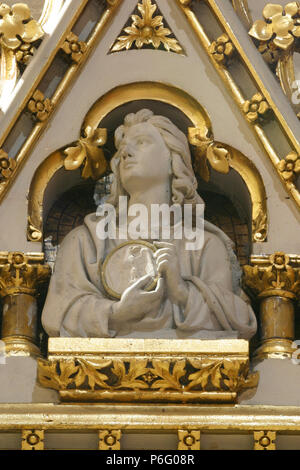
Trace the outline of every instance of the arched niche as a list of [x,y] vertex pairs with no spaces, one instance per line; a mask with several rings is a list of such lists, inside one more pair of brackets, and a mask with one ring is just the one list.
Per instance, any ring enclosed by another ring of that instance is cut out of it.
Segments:
[[[151,109],[157,114],[161,114],[170,118],[186,135],[190,135],[190,130],[194,131],[209,141],[214,142],[211,122],[205,109],[192,97],[182,90],[169,85],[155,82],[138,82],[118,87],[110,91],[99,99],[91,108],[85,117],[80,132],[79,142],[88,127],[91,133],[100,128],[107,130],[107,137],[103,145],[103,149],[108,161],[114,153],[113,132],[122,123],[125,115],[146,107]],[[236,208],[246,214],[252,241],[264,241],[267,236],[267,217],[266,194],[262,178],[253,163],[243,154],[229,145],[216,142],[217,145],[228,151],[228,158],[229,170],[227,174],[221,174],[212,169],[209,183],[200,182],[200,191],[201,185],[217,191],[230,199]],[[54,152],[43,161],[36,171],[31,183],[29,192],[28,219],[28,238],[32,241],[42,242],[43,237],[43,226],[50,209],[64,191],[78,185],[82,180],[79,171],[66,171],[64,149],[77,144],[72,143]],[[196,150],[195,145],[191,145],[192,157]]]

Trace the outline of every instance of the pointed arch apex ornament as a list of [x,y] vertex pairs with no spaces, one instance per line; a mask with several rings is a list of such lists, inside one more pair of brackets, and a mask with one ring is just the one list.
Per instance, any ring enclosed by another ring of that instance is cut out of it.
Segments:
[[[266,193],[263,181],[258,171],[252,162],[240,152],[229,145],[214,141],[210,119],[206,111],[200,103],[181,89],[165,84],[157,82],[136,82],[114,88],[101,97],[91,108],[85,117],[80,134],[81,138],[75,143],[54,152],[37,168],[31,183],[29,193],[27,237],[31,241],[41,242],[43,235],[43,207],[45,190],[50,180],[59,169],[73,170],[83,167],[82,178],[92,177],[99,178],[107,171],[107,166],[103,162],[103,153],[101,148],[106,142],[107,130],[101,127],[104,118],[117,108],[134,101],[144,100],[159,101],[173,106],[181,111],[194,124],[188,130],[189,143],[194,147],[196,172],[204,179],[209,180],[209,163],[212,168],[221,173],[227,174],[231,168],[238,172],[248,188],[252,204],[252,238],[254,242],[261,242],[266,240],[267,234],[267,212]],[[92,161],[99,164],[97,172],[91,174]],[[207,167],[208,178],[199,170],[205,166]]]
[[157,49],[161,46],[165,50],[169,52],[174,52],[180,54],[184,53],[183,49],[172,32],[165,23],[165,18],[161,15],[155,0],[139,0],[133,13],[137,13],[131,15],[131,21],[130,25],[126,26],[122,29],[123,34],[116,39],[110,50],[110,53],[118,52],[124,50],[130,50],[135,46],[138,50],[146,46],[152,46],[152,48]]

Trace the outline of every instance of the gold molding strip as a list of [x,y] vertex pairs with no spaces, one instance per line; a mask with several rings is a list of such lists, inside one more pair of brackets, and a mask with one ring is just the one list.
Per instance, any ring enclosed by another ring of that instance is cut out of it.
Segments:
[[101,423],[101,429],[110,430],[169,430],[185,430],[222,431],[226,433],[233,433],[263,431],[274,431],[300,434],[300,407],[288,406],[236,405],[232,406],[196,405],[159,405],[141,404],[119,405],[106,403],[89,405],[49,404],[0,404],[0,432],[16,431],[22,429],[36,429],[65,431],[70,430],[74,431],[91,430],[99,431],[99,423]]
[[[264,183],[259,172],[253,163],[239,151],[225,144],[214,142],[210,119],[205,110],[195,99],[182,90],[159,82],[136,82],[114,88],[100,98],[89,110],[82,124],[82,130],[89,129],[92,136],[97,132],[103,134],[102,146],[105,140],[105,131],[98,128],[104,118],[114,109],[131,101],[149,99],[171,104],[181,110],[191,121],[195,127],[189,128],[189,141],[195,148],[197,163],[203,162],[210,148],[218,153],[213,161],[221,161],[221,153],[225,154],[225,171],[216,166],[215,170],[227,174],[231,168],[238,172],[248,188],[252,204],[252,233],[253,241],[258,242],[265,241],[267,236],[267,201]],[[28,198],[28,225],[27,234],[29,240],[38,242],[42,240],[43,222],[43,203],[45,190],[50,180],[59,169],[66,165],[65,155],[67,150],[60,149],[50,154],[38,167],[31,182]],[[77,169],[79,166],[72,166],[67,169]],[[102,163],[99,168],[106,169]],[[198,174],[203,177],[199,167]]]
[[[16,158],[16,165],[9,178],[1,182],[0,187],[0,203],[3,198],[16,177],[29,154],[47,124],[55,109],[60,102],[64,94],[72,82],[76,77],[80,69],[87,59],[100,38],[104,29],[112,17],[123,0],[106,0],[107,6],[102,15],[98,23],[91,34],[86,44],[86,49],[82,55],[80,62],[73,62],[59,84],[51,99],[52,108],[47,119],[41,122],[37,122],[26,141],[23,145]],[[28,103],[34,94],[38,84],[40,82],[50,66],[60,48],[62,47],[66,39],[70,34],[73,26],[76,22],[89,0],[81,0],[83,1],[71,20],[64,34],[60,39],[56,47],[51,53],[47,62],[42,69],[22,103],[20,105],[16,114],[0,138],[0,150],[9,133],[12,129],[20,115],[25,109]]]
[[226,64],[218,62],[211,51],[212,44],[195,14],[189,6],[186,6],[186,0],[177,0],[202,45],[220,76],[223,81],[232,93],[234,99],[239,106],[245,118],[251,126],[274,166],[284,186],[291,195],[300,209],[300,193],[292,179],[286,180],[283,176],[280,166],[281,159],[277,154],[258,120],[253,121],[249,119],[248,107],[260,100],[264,98],[273,112],[285,136],[295,153],[300,159],[300,144],[289,127],[281,113],[275,104],[270,94],[243,50],[237,38],[223,16],[222,13],[214,0],[205,0],[214,15],[223,28],[225,32],[232,42],[240,59],[250,74],[261,93],[256,94],[249,100],[245,99],[230,73],[226,67]]

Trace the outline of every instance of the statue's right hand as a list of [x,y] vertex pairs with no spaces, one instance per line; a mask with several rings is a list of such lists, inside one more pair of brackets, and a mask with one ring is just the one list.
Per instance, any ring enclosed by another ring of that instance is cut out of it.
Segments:
[[152,279],[152,275],[146,275],[137,281],[124,291],[119,302],[116,302],[113,306],[113,312],[112,319],[116,321],[123,321],[143,318],[149,311],[159,310],[164,294],[164,282],[163,278],[159,278],[155,290],[149,292],[144,290],[150,283]]

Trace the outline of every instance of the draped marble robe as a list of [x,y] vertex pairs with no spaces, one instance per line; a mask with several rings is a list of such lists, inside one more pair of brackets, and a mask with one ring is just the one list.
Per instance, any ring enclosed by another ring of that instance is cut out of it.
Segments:
[[99,240],[96,235],[96,228],[99,218],[93,213],[86,217],[83,225],[71,231],[64,239],[58,252],[55,266],[42,316],[42,323],[49,336],[80,337],[173,338],[208,338],[212,339],[225,338],[250,338],[256,331],[256,320],[252,307],[233,291],[231,265],[228,248],[217,232],[205,230],[203,247],[199,250],[189,251],[185,249],[186,240],[172,240],[176,247],[180,265],[181,275],[188,287],[188,299],[184,311],[165,296],[158,310],[154,310],[138,320],[113,321],[112,316],[112,307],[115,300],[109,299],[102,285],[99,267],[109,252],[124,240]]

